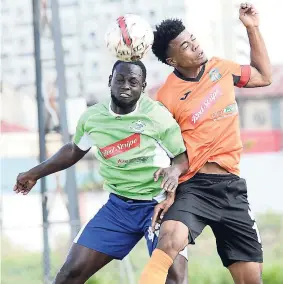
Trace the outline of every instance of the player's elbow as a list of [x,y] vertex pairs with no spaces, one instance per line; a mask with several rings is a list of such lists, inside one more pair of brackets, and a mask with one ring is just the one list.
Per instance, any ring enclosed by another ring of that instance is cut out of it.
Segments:
[[269,76],[271,77],[267,78],[266,82],[266,86],[268,86],[272,84],[272,76]]
[[262,76],[262,80],[261,84],[263,88],[264,87],[268,86],[272,84],[272,76],[271,74],[269,75]]

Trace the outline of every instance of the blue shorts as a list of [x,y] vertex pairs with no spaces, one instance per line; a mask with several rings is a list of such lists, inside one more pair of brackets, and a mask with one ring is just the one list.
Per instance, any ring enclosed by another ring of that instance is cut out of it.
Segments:
[[144,235],[145,237],[150,256],[157,245],[158,237],[151,229],[151,219],[153,214],[154,208],[157,203],[155,200],[149,201],[142,201],[136,202],[131,200],[125,201],[113,194],[111,194],[107,202],[98,212],[81,230],[75,239],[74,242],[78,244],[97,251],[111,256],[115,259],[122,259],[129,254],[129,253]]

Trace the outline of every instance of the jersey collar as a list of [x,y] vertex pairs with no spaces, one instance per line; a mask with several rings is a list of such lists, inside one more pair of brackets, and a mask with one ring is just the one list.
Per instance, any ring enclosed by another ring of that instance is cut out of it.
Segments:
[[205,65],[207,64],[204,64],[201,68],[201,69],[198,75],[196,76],[198,77],[192,78],[187,78],[182,75],[177,69],[174,69],[173,73],[179,78],[185,81],[195,82],[199,82],[203,75],[205,70]]

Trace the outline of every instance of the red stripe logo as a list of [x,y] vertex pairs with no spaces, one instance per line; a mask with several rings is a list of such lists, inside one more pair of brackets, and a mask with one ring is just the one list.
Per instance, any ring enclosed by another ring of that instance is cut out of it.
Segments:
[[121,31],[123,40],[124,42],[127,46],[131,46],[132,42],[132,40],[129,34],[129,31],[128,31],[126,22],[124,17],[122,16],[118,18],[117,21]]
[[100,148],[100,151],[104,158],[107,159],[123,153],[128,151],[132,149],[140,146],[140,134],[138,133],[136,133],[124,139],[107,146],[103,148]]

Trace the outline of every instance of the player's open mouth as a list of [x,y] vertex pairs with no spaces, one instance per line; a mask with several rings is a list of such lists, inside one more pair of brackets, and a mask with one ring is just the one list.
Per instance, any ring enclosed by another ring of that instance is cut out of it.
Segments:
[[120,97],[126,98],[130,98],[132,96],[130,94],[122,93],[120,93]]

